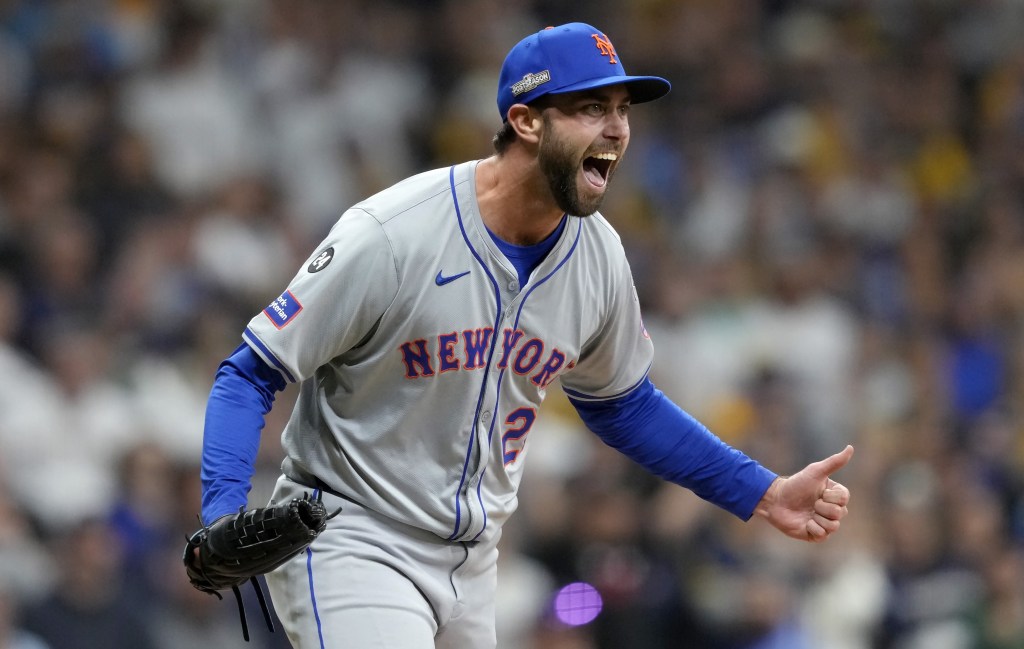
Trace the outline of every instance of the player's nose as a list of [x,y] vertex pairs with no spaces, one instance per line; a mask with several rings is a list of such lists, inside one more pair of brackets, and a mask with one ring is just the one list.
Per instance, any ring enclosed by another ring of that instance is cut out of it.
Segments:
[[628,113],[621,113],[617,111],[610,111],[606,117],[602,134],[607,138],[622,141],[628,140],[630,131],[629,124]]

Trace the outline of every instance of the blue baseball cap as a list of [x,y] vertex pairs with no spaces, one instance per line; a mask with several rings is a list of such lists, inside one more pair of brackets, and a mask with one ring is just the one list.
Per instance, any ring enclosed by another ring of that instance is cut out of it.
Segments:
[[662,97],[671,90],[671,84],[663,78],[652,76],[630,76],[626,74],[620,59],[611,42],[603,32],[585,23],[574,22],[555,27],[549,27],[525,38],[515,45],[506,57],[500,72],[497,103],[503,122],[507,119],[508,110],[514,103],[526,104],[546,94],[559,94],[617,84],[625,84],[629,90],[632,103],[642,103]]

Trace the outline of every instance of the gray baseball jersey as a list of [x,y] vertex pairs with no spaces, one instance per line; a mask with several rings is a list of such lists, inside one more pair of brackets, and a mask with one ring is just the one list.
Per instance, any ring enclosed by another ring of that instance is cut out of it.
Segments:
[[284,431],[285,470],[315,475],[329,488],[395,520],[424,529],[446,540],[486,539],[514,512],[530,431],[547,389],[556,378],[575,399],[603,399],[626,393],[645,378],[654,353],[643,325],[629,266],[617,234],[602,216],[570,217],[557,244],[522,287],[515,270],[495,244],[481,220],[475,192],[476,161],[416,175],[350,208],[280,297],[252,319],[243,336],[251,347],[290,381],[302,382],[296,407]]

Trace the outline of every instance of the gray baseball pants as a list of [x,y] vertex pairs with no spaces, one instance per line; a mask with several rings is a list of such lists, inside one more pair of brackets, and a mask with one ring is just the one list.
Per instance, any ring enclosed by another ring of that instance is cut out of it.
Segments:
[[[330,493],[322,494],[329,512],[341,507],[343,512],[329,521],[327,529],[304,551],[266,577],[273,604],[294,649],[486,649],[496,647],[495,609],[497,538],[484,543],[450,542],[424,530],[391,520]],[[277,501],[298,497],[312,490],[283,476],[277,482],[272,499]]]

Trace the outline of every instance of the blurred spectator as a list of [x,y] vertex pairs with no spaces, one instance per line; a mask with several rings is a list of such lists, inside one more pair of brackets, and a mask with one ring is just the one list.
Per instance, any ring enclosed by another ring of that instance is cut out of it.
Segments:
[[549,611],[555,587],[552,577],[541,563],[523,552],[515,529],[506,534],[504,530],[499,550],[498,579],[502,586],[497,595],[496,608],[496,622],[497,644],[504,649],[530,649],[532,633],[541,625]]
[[49,331],[42,350],[44,366],[53,382],[41,401],[28,406],[49,408],[47,429],[40,428],[33,443],[38,455],[29,462],[11,468],[12,486],[25,501],[44,497],[50,504],[36,513],[52,532],[93,516],[101,516],[110,505],[115,489],[114,471],[117,459],[140,431],[134,420],[130,394],[115,378],[115,348],[113,342],[96,329],[70,327]]
[[215,205],[198,219],[190,243],[200,280],[221,298],[237,304],[240,310],[256,312],[262,308],[276,289],[291,278],[307,251],[298,252],[296,239],[270,185],[262,179],[254,177],[239,178],[224,182]]
[[194,588],[184,576],[181,567],[181,547],[177,544],[166,544],[155,547],[151,552],[163,559],[155,564],[159,569],[156,581],[160,588],[160,605],[146,621],[154,639],[154,649],[174,649],[213,646],[229,649],[271,649],[289,647],[279,627],[273,634],[268,630],[256,602],[246,596],[247,616],[250,638],[248,643],[244,638],[234,597],[229,593],[223,601]]
[[26,298],[23,302],[26,314],[27,345],[37,354],[42,356],[50,335],[55,329],[80,327],[100,320],[102,306],[101,283],[96,272],[98,265],[98,244],[92,224],[80,212],[55,205],[53,210],[34,218],[27,252],[31,260],[26,283]]
[[985,595],[979,602],[971,617],[973,646],[977,649],[1010,649],[1024,645],[1024,559],[1019,548],[1005,546],[998,551],[986,556],[982,574],[985,581]]
[[881,550],[881,534],[873,517],[860,517],[855,523],[844,527],[844,536],[840,543],[813,554],[797,607],[802,624],[815,646],[831,649],[875,649],[877,632],[887,607],[888,578],[885,560]]
[[108,515],[108,521],[123,551],[123,567],[127,577],[136,583],[135,588],[145,595],[151,596],[155,588],[152,582],[156,562],[165,558],[160,553],[161,549],[180,538],[177,515],[179,505],[176,501],[175,468],[166,452],[158,445],[151,443],[141,443],[124,451],[117,464],[118,489]]
[[9,599],[8,605],[13,608],[38,600],[50,591],[53,586],[56,572],[53,558],[42,545],[37,524],[29,515],[27,507],[16,501],[4,481],[0,479],[0,599]]
[[151,147],[143,136],[117,124],[111,131],[95,138],[95,142],[82,157],[78,173],[78,200],[95,224],[98,232],[98,257],[103,270],[107,270],[122,249],[130,243],[133,233],[150,221],[171,217],[177,202],[175,195],[157,179]]
[[151,649],[155,647],[146,604],[135,600],[124,588],[123,549],[114,530],[102,521],[91,519],[81,522],[55,539],[54,551],[59,560],[60,578],[50,596],[25,608],[25,627],[39,636],[52,646],[67,649],[103,647],[111,649]]
[[16,607],[18,600],[5,591],[1,582],[0,585],[0,649],[51,649],[50,645],[46,644],[36,635],[19,627]]
[[545,566],[559,588],[576,581],[589,584],[597,590],[602,602],[601,612],[593,622],[591,631],[596,647],[607,648],[629,645],[640,647],[670,647],[674,638],[688,637],[697,645],[700,627],[687,616],[669,556],[649,538],[641,521],[645,510],[643,501],[652,486],[651,479],[610,448],[602,448],[592,459],[587,469],[566,483],[569,505],[566,524],[560,535],[528,547],[529,552]]
[[890,538],[887,561],[889,582],[885,615],[880,626],[876,645],[882,649],[910,649],[929,647],[966,647],[969,635],[966,619],[981,593],[980,576],[961,562],[951,551],[950,540],[944,532],[943,504],[936,473],[931,466],[919,461],[905,464],[892,472],[886,485],[889,503],[883,512],[883,525],[888,529]]
[[112,329],[123,336],[123,344],[137,351],[164,354],[185,353],[193,342],[194,329],[209,311],[215,311],[218,306],[198,278],[190,248],[194,224],[191,212],[178,212],[170,219],[153,221],[141,224],[128,236],[111,265],[106,317]]
[[258,171],[263,165],[263,132],[256,124],[253,108],[245,90],[225,67],[222,59],[212,9],[196,3],[170,3],[163,22],[165,40],[156,69],[142,71],[122,86],[123,93],[121,101],[122,118],[129,127],[143,135],[153,149],[155,166],[160,181],[183,198],[197,198],[216,189],[220,183],[243,172]]

